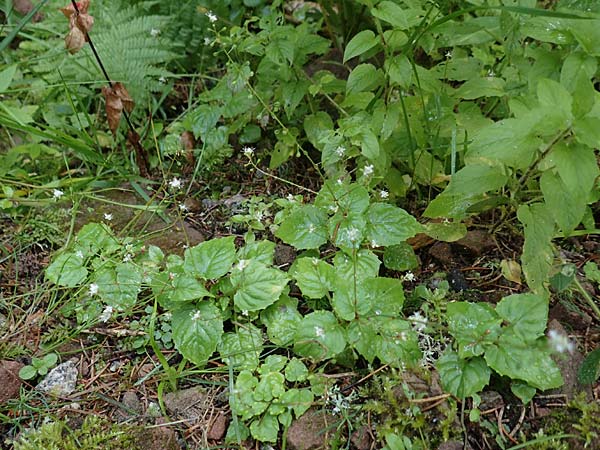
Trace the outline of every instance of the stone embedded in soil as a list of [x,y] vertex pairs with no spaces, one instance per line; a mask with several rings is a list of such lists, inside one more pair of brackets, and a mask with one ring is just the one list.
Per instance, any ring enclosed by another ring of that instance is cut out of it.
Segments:
[[303,415],[298,420],[294,421],[288,430],[287,437],[287,445],[290,450],[316,450],[329,448],[328,443],[328,432],[334,424],[338,423],[340,419],[326,412],[311,408]]
[[363,426],[353,432],[350,439],[352,444],[356,450],[368,450],[372,448],[373,440],[368,426]]
[[208,440],[218,441],[224,438],[226,434],[229,423],[229,417],[222,412],[218,412],[212,419],[208,429],[207,436]]
[[36,387],[37,390],[52,395],[60,397],[65,397],[71,394],[75,390],[78,374],[78,370],[74,361],[66,361],[50,371]]
[[188,420],[192,422],[196,421],[205,415],[206,410],[210,405],[208,397],[202,388],[198,387],[195,387],[166,394],[164,397],[164,403],[167,410],[170,414],[182,419]]
[[466,235],[455,243],[457,245],[466,249],[474,255],[476,256],[480,256],[492,248],[496,245],[491,235],[483,230],[469,230]]
[[429,250],[429,254],[441,263],[448,265],[454,261],[454,257],[451,246],[447,243],[443,242],[436,242]]
[[126,410],[120,409],[119,411],[122,416],[126,418],[142,414],[143,412],[143,406],[137,395],[136,391],[130,390],[123,394],[121,401],[123,405],[128,409]]
[[9,400],[19,398],[20,389],[22,382],[18,375],[19,371],[24,365],[24,364],[14,361],[2,360],[0,363],[0,405],[5,403]]
[[137,444],[136,448],[148,450],[179,450],[183,447],[178,443],[177,436],[174,430],[166,426],[153,427],[155,428],[143,429],[135,432],[135,439]]

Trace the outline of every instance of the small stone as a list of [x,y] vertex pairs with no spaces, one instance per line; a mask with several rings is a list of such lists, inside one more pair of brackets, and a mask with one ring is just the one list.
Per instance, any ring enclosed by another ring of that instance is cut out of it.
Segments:
[[124,393],[121,401],[128,411],[124,411],[127,416],[138,415],[143,412],[143,406],[138,397],[135,391],[130,390]]
[[60,397],[65,397],[71,394],[75,390],[78,376],[78,370],[74,361],[66,361],[50,371],[36,387],[37,390],[52,395]]
[[221,412],[219,412],[210,425],[209,429],[207,433],[207,439],[217,441],[221,440],[225,436],[229,422],[229,418]]
[[294,421],[288,430],[287,439],[287,443],[290,450],[315,450],[324,448],[328,448],[328,435],[327,431],[333,424],[338,423],[340,419],[325,412],[314,409],[310,409],[296,421]]
[[22,382],[18,375],[19,371],[24,365],[24,364],[14,361],[2,360],[4,361],[0,361],[0,406],[9,400],[19,398],[20,389]]

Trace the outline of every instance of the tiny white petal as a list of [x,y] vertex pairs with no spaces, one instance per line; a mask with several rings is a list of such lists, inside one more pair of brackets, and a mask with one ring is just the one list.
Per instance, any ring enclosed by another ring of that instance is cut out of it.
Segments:
[[91,283],[89,287],[89,294],[90,296],[94,296],[94,295],[98,294],[99,287],[98,286],[96,283]]
[[106,221],[112,221],[113,217],[112,213],[104,213],[104,216],[103,216]]
[[64,192],[58,189],[54,189],[53,192],[53,197],[56,199],[60,199],[64,194]]

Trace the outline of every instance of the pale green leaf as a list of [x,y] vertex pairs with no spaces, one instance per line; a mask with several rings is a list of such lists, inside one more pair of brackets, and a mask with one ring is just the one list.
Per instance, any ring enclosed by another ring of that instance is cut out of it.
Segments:
[[231,281],[236,291],[234,298],[234,305],[241,311],[252,311],[261,310],[269,306],[277,301],[288,282],[288,276],[283,272],[275,268],[268,267],[261,263],[252,260],[241,268],[236,268],[231,275]]
[[355,255],[355,257],[349,255],[341,251],[337,252],[334,258],[334,264],[336,271],[338,277],[345,280],[361,279],[375,277],[378,275],[381,262],[377,256],[372,251],[365,249],[360,249]]
[[200,243],[194,247],[185,250],[184,257],[184,270],[191,275],[205,279],[216,279],[226,274],[230,270],[232,265],[236,258],[236,251],[234,241],[234,236],[229,237],[214,239]]
[[346,88],[346,93],[349,94],[366,91],[371,91],[379,87],[383,81],[383,76],[381,70],[375,68],[375,66],[369,63],[359,65],[354,68],[348,77]]
[[61,253],[46,269],[46,277],[53,283],[65,287],[75,287],[81,284],[86,278],[88,274],[88,270],[85,268],[83,258],[72,252]]
[[5,92],[9,87],[13,79],[17,69],[17,65],[10,65],[0,73],[0,94]]
[[221,339],[223,332],[223,321],[219,309],[210,302],[204,301],[195,306],[189,304],[172,312],[172,319],[173,341],[178,351],[186,358],[199,367],[203,367],[214,352]]
[[279,238],[286,243],[291,245],[298,249],[308,249],[317,248],[327,242],[328,232],[326,224],[327,222],[327,214],[321,209],[315,206],[309,205],[305,205],[298,208],[287,217],[280,226],[275,234]]
[[270,306],[260,314],[261,321],[267,327],[267,335],[274,344],[280,346],[286,346],[292,343],[298,325],[302,318],[301,314],[297,311],[297,301],[283,294],[279,301]]
[[294,340],[295,341],[294,350],[298,355],[309,358],[315,361],[320,361],[329,359],[340,353],[345,349],[346,345],[345,333],[332,312],[328,311],[316,311],[304,317],[298,326]]
[[500,327],[502,320],[488,304],[482,303],[454,302],[448,304],[447,309],[447,316],[449,331],[456,340],[459,345],[459,356],[463,358],[482,355],[490,344],[493,343],[500,333]]
[[360,55],[368,51],[377,45],[379,41],[377,37],[372,30],[363,30],[354,36],[348,43],[345,49],[344,53],[343,62],[347,62],[348,60]]
[[414,236],[418,233],[423,231],[423,227],[418,223],[414,217],[401,208],[385,203],[372,203],[367,210],[367,220],[366,239],[374,246],[386,246],[399,244]]
[[413,26],[417,25],[421,19],[422,11],[419,9],[410,9],[404,8],[392,1],[382,1],[377,4],[376,8],[371,9],[371,14],[379,19],[389,23],[391,25],[396,29],[406,30]]
[[524,294],[516,294],[505,297],[496,305],[496,312],[500,317],[504,319],[504,326],[510,327],[513,333],[518,337],[524,341],[532,341],[543,335],[546,328],[548,313],[548,299],[541,295],[528,293]]
[[444,355],[437,361],[436,365],[444,390],[460,398],[465,398],[473,395],[481,391],[489,382],[491,371],[484,360],[480,357],[469,359],[462,359],[454,351],[446,351]]
[[235,370],[255,370],[259,364],[259,357],[263,350],[263,345],[262,330],[251,324],[245,324],[238,328],[235,332],[225,333],[222,338],[219,348],[219,352],[223,360]]
[[460,86],[454,93],[456,97],[468,100],[484,97],[501,97],[505,95],[505,86],[506,82],[501,78],[495,77],[480,77],[478,78],[471,78]]
[[335,279],[335,272],[334,267],[322,260],[317,258],[299,258],[294,265],[293,276],[303,295],[307,297],[317,299],[325,296],[332,290]]

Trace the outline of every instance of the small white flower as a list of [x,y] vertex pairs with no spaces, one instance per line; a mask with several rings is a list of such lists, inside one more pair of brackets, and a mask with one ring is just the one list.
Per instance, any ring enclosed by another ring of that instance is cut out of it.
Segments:
[[160,84],[165,84],[166,82],[166,78],[164,76],[160,76],[158,80]]
[[575,350],[575,346],[573,342],[567,336],[560,333],[556,330],[552,329],[548,333],[549,344],[553,350],[559,353],[563,353],[567,350],[570,354]]
[[347,233],[348,239],[352,242],[356,242],[359,238],[360,234],[358,229],[353,227],[354,228],[350,228]]
[[150,35],[153,37],[158,37],[156,36],[160,35],[160,30],[155,28],[152,28],[150,31]]
[[179,210],[182,212],[186,212],[188,211],[188,207],[184,204],[182,203],[178,205]]
[[490,69],[487,74],[488,77],[495,77],[495,73],[494,71]]
[[374,167],[371,163],[370,165],[368,165],[363,168],[363,174],[366,178],[367,177],[371,176],[374,172]]
[[212,41],[210,37],[205,37],[204,40],[204,45],[208,46],[209,45],[213,42]]
[[343,181],[341,178],[337,180],[337,184],[340,185],[344,184],[343,183]]
[[112,221],[113,217],[112,213],[104,213],[103,218],[104,216],[104,220],[108,221]]
[[343,157],[346,151],[346,148],[343,146],[338,146],[335,150],[335,152],[339,158]]
[[375,310],[375,315],[380,316],[382,314],[381,310]]
[[249,315],[249,311],[247,310],[242,310],[241,313],[242,315],[247,317]]
[[181,188],[182,186],[182,182],[179,178],[175,177],[169,182],[169,186],[173,189],[177,190]]
[[99,316],[99,321],[103,323],[107,323],[110,318],[113,312],[113,307],[111,306],[106,306],[102,312]]
[[316,229],[315,225],[311,223],[312,224],[309,224],[308,230],[309,234],[315,233]]
[[211,23],[217,22],[218,18],[212,11],[208,11],[206,14],[206,16]]
[[92,296],[97,295],[99,290],[99,286],[95,283],[91,283],[89,287],[89,295]]
[[409,319],[412,323],[413,329],[417,331],[422,331],[426,328],[428,319],[424,316],[418,311],[414,312],[409,318]]
[[172,280],[176,278],[176,273],[170,272],[169,271],[169,276],[168,274],[169,280]]
[[315,326],[314,329],[315,335],[318,337],[324,337],[325,335],[323,328],[319,327],[320,326]]
[[243,259],[241,259],[236,266],[236,269],[241,271],[245,269],[248,265],[249,264],[249,260]]
[[78,250],[75,254],[78,258],[82,258],[83,260],[84,256],[84,255],[82,251],[80,250]]
[[244,148],[243,146],[243,152],[246,157],[251,158],[253,155],[255,150],[254,148],[249,146],[245,146]]
[[192,315],[191,313],[191,320],[195,322],[198,321],[201,317],[201,315],[200,311],[196,310]]
[[371,240],[370,245],[373,249],[374,248],[378,247],[378,245],[376,241],[375,240]]
[[291,193],[287,195],[286,199],[290,202],[295,202],[295,198],[293,194],[292,195]]
[[60,199],[64,194],[64,192],[58,189],[54,189],[53,192],[53,198],[58,199]]
[[124,256],[122,261],[125,263],[133,261],[132,260],[132,254],[130,253],[126,253]]
[[381,190],[379,193],[380,198],[383,199],[387,199],[389,196],[389,192],[385,190]]
[[412,282],[416,280],[416,278],[414,274],[410,271],[409,271],[403,276],[403,280],[406,281]]
[[446,59],[447,58],[451,58],[452,57],[452,53],[451,51],[447,51],[445,54]]

